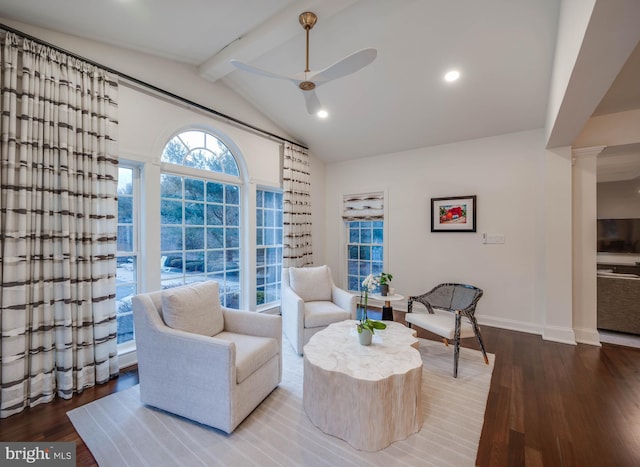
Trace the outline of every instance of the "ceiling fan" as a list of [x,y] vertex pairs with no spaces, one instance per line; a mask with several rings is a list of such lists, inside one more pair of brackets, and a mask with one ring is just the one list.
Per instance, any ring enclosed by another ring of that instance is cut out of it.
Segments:
[[377,57],[377,50],[373,48],[368,48],[357,51],[326,68],[317,72],[311,72],[309,65],[309,32],[317,22],[317,16],[311,12],[305,12],[299,15],[299,21],[306,32],[306,67],[303,73],[291,77],[277,74],[254,67],[236,60],[230,60],[231,64],[240,70],[267,77],[287,80],[303,91],[307,110],[309,114],[316,114],[323,109],[315,91],[317,87],[328,82],[354,73],[372,62]]

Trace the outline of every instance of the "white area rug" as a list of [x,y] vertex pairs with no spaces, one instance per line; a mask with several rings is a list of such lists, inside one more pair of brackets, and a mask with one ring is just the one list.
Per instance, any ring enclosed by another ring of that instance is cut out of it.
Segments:
[[421,431],[376,452],[357,451],[343,440],[324,434],[308,420],[302,405],[303,358],[296,356],[287,341],[283,342],[284,363],[283,381],[231,435],[140,404],[138,386],[108,396],[68,412],[73,425],[101,466],[275,466],[474,466],[493,368],[494,356],[489,354],[490,366],[485,365],[481,352],[461,348],[458,379],[452,378],[453,346],[446,347],[441,343],[420,339],[420,350],[424,364],[422,393],[424,424]]

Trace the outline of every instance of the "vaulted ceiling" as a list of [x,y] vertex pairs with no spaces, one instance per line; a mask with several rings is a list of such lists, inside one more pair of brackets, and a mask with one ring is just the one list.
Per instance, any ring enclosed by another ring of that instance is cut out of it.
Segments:
[[[223,83],[241,96],[293,138],[310,147],[315,155],[326,161],[348,159],[544,127],[558,26],[560,0],[460,0],[454,1],[400,0],[105,0],[59,0],[50,3],[39,0],[2,0],[1,17],[152,54],[189,64],[202,78]],[[302,92],[289,82],[250,74],[233,68],[228,61],[233,58],[277,74],[292,75],[303,71],[305,63],[305,34],[297,19],[303,11],[315,11],[319,20],[310,33],[310,68],[315,71],[326,67],[355,51],[370,46],[379,52],[374,62],[353,74],[328,83],[317,89],[317,95],[330,114],[324,121],[306,111]],[[635,86],[635,104],[623,97],[626,89],[619,89],[598,107],[598,112],[615,112],[628,105],[640,106],[639,86]],[[460,71],[462,77],[454,83],[444,82],[443,75],[452,68]],[[636,70],[619,87],[633,85]]]

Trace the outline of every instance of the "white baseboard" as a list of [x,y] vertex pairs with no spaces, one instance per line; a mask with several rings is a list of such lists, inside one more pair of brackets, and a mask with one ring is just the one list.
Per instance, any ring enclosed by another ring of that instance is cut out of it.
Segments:
[[615,332],[599,331],[600,338],[600,342],[605,343],[628,346],[629,347],[640,348],[640,336],[638,335],[619,333]]
[[128,352],[122,353],[118,355],[118,360],[120,369],[121,369],[137,364],[137,352],[134,350]]
[[578,328],[574,329],[576,342],[583,344],[592,345],[596,346],[601,347],[600,336],[597,329]]
[[[485,325],[498,328],[505,329],[533,334],[541,335],[544,340],[574,345],[576,344],[576,339],[574,330],[570,328],[554,327],[541,327],[532,323],[525,322],[487,316],[475,315],[480,325]],[[599,345],[599,339],[595,341],[598,343],[592,345]]]
[[479,324],[504,329],[523,332],[531,334],[536,334],[541,335],[543,330],[539,327],[529,323],[500,318],[484,316],[477,314],[476,315]]
[[569,328],[553,326],[545,326],[543,331],[542,336],[544,340],[567,344],[576,345],[575,333],[573,329]]

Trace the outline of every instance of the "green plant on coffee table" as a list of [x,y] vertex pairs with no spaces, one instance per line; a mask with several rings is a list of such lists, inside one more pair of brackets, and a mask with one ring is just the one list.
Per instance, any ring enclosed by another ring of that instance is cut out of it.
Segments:
[[369,319],[367,315],[368,297],[369,292],[374,292],[379,283],[379,279],[371,274],[370,274],[363,280],[362,285],[360,299],[360,303],[362,310],[362,314],[359,320],[356,322],[357,332],[361,334],[363,330],[369,330],[373,335],[376,329],[381,330],[387,328],[386,324],[381,321]]
[[381,272],[379,276],[378,281],[380,285],[388,285],[391,281],[393,277],[393,275],[389,273]]

